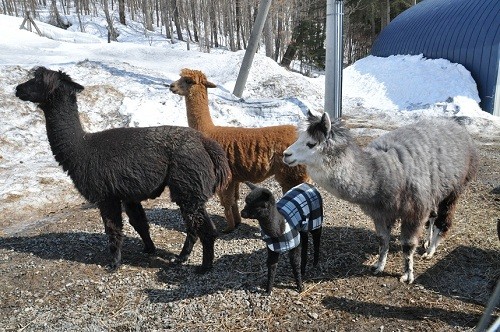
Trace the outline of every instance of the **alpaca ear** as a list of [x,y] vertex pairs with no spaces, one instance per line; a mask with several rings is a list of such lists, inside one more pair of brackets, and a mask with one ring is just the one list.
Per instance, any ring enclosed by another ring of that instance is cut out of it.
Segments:
[[268,203],[275,204],[274,196],[273,195],[271,191],[265,188],[263,188],[261,192],[261,194],[260,198]]
[[71,82],[70,87],[77,93],[78,93],[84,90],[84,87],[81,85],[75,82]]
[[206,80],[205,86],[208,88],[216,88],[217,86],[217,85],[211,82],[207,81]]
[[308,121],[311,122],[316,119],[316,115],[311,112],[311,110],[308,110],[307,115]]
[[84,87],[81,85],[73,81],[70,76],[65,73],[61,71],[59,71],[59,73],[61,81],[65,83],[67,87],[78,93],[84,90]]
[[324,112],[321,118],[320,125],[321,123],[321,129],[325,136],[326,137],[328,137],[328,135],[331,130],[331,126],[332,126],[329,116],[327,112]]
[[256,189],[258,187],[252,183],[248,181],[245,181],[245,184],[252,190]]

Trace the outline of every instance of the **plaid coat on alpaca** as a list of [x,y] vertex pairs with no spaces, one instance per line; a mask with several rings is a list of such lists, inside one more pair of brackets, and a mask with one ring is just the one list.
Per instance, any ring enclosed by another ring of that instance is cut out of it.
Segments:
[[286,219],[285,232],[281,236],[273,238],[267,235],[261,230],[262,238],[270,250],[279,253],[284,253],[296,247],[300,244],[300,232],[305,231],[310,231],[318,228],[322,226],[323,218],[323,205],[322,198],[318,190],[313,186],[307,183],[303,183],[287,191],[284,196],[277,202],[276,207],[279,212]]

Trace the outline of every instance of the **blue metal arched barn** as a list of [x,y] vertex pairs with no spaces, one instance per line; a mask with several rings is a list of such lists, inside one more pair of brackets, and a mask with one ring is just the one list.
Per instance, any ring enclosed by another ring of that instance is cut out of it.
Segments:
[[470,71],[477,84],[479,95],[481,99],[480,105],[484,111],[500,116],[500,70],[499,66],[500,46],[500,0],[424,0],[398,15],[392,22],[383,29],[375,41],[370,54],[377,56],[387,56],[399,54],[406,54],[415,55],[422,54],[427,58],[443,58],[462,65]]

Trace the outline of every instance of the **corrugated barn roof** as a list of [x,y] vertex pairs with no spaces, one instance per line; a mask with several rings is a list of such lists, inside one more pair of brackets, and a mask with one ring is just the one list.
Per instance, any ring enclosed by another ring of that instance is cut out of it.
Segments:
[[456,63],[460,63],[470,71],[478,86],[482,109],[493,114],[500,115],[499,95],[495,105],[495,94],[500,94],[499,64],[500,44],[500,0],[424,0],[400,14],[388,25],[384,28],[375,41],[371,53],[376,56],[387,56],[399,54],[422,55],[427,58],[444,58]]

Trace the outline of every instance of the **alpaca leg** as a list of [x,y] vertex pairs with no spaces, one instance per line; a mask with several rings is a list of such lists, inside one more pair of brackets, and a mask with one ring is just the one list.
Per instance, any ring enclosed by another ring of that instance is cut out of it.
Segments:
[[236,227],[240,226],[241,222],[241,217],[238,205],[238,201],[240,197],[239,192],[240,183],[239,182],[235,182],[234,190],[233,194],[234,200],[231,206],[232,210],[232,213],[235,227]]
[[403,251],[404,261],[404,270],[403,274],[400,278],[401,283],[402,282],[408,282],[409,284],[413,283],[414,279],[413,264],[413,256],[415,252],[417,244],[418,243],[403,243],[402,247]]
[[379,252],[378,261],[373,266],[374,274],[378,274],[384,271],[386,263],[389,249],[390,235],[391,227],[392,223],[388,224],[383,220],[375,220],[375,227],[377,235],[377,239],[379,247]]
[[301,269],[300,271],[301,263],[301,244],[299,244],[299,246],[289,251],[289,257],[292,270],[296,283],[297,287],[297,290],[299,293],[303,291],[303,287]]
[[182,263],[187,261],[197,240],[197,236],[193,230],[191,229],[187,229],[185,242],[184,243],[181,251],[177,259],[175,260],[179,263]]
[[322,227],[320,227],[310,232],[312,233],[314,252],[313,266],[317,266],[319,262],[320,248],[321,239]]
[[196,273],[204,273],[208,271],[213,268],[214,254],[214,248],[215,240],[217,237],[217,231],[215,226],[208,214],[204,206],[203,206],[198,210],[197,217],[199,220],[199,226],[196,230],[202,244],[203,250],[202,265],[197,268]]
[[305,275],[305,272],[307,264],[308,241],[308,232],[306,231],[304,232],[300,232],[300,236],[301,254],[301,266],[300,264],[302,276],[303,275]]
[[268,248],[267,249],[268,255],[267,260],[268,274],[267,279],[266,292],[269,296],[271,294],[273,287],[276,274],[277,265],[279,260],[279,253],[274,252]]
[[237,200],[236,200],[231,207],[232,214],[234,222],[235,228],[241,225],[241,217],[238,205]]
[[428,240],[425,242],[429,244],[428,245],[423,247],[427,250],[426,251],[422,256],[422,258],[427,259],[431,259],[434,255],[438,245],[441,243],[442,239],[441,231],[439,229],[435,224],[435,222],[433,222],[429,225],[428,236]]
[[426,238],[423,244],[424,249],[428,249],[432,241],[432,239],[434,235],[434,226],[435,218],[430,217],[426,224],[425,229],[426,227]]
[[432,211],[427,222],[425,227],[427,231],[427,234],[426,239],[423,245],[424,249],[427,249],[430,245],[430,244],[435,232],[434,231],[434,227],[435,219],[437,216],[437,212]]
[[452,220],[458,197],[455,193],[453,193],[450,195],[439,204],[437,215],[434,222],[432,230],[432,238],[429,239],[429,245],[426,251],[422,257],[426,259],[431,259],[435,253],[438,246],[443,240],[444,237],[452,225]]
[[208,215],[204,206],[204,203],[200,206],[187,209],[186,206],[181,207],[181,212],[187,227],[187,235],[182,249],[178,259],[179,262],[186,262],[191,252],[198,237],[199,237],[203,247],[203,253],[202,266],[196,269],[196,272],[201,273],[207,272],[209,270],[213,267],[215,238],[217,237],[217,231],[215,226]]
[[105,227],[105,231],[108,236],[109,245],[111,256],[111,261],[109,265],[110,269],[114,270],[119,267],[121,260],[121,251],[123,240],[123,235],[122,230],[123,226],[121,204],[119,200],[100,202],[98,206]]
[[129,218],[129,222],[140,236],[143,241],[144,245],[144,252],[151,254],[155,252],[155,247],[150,235],[148,221],[144,210],[141,203],[135,202],[124,202],[125,211]]
[[219,198],[224,209],[224,212],[227,223],[226,228],[222,231],[225,233],[229,233],[233,231],[237,225],[241,224],[241,219],[238,208],[237,203],[237,199],[235,194],[236,188],[240,188],[239,187],[238,183],[234,182],[230,182],[225,190],[224,190],[219,194]]
[[187,235],[181,251],[176,261],[180,263],[186,262],[188,258],[191,253],[195,243],[196,243],[198,237],[196,233],[195,222],[196,224],[196,219],[194,214],[189,212],[185,211],[185,207],[181,206],[181,213],[186,226],[186,231]]
[[408,282],[409,284],[413,283],[414,279],[413,261],[413,257],[417,247],[420,234],[422,230],[422,226],[425,222],[425,219],[420,222],[414,222],[406,220],[403,220],[401,224],[401,237],[403,257],[403,273],[400,279],[401,282]]

